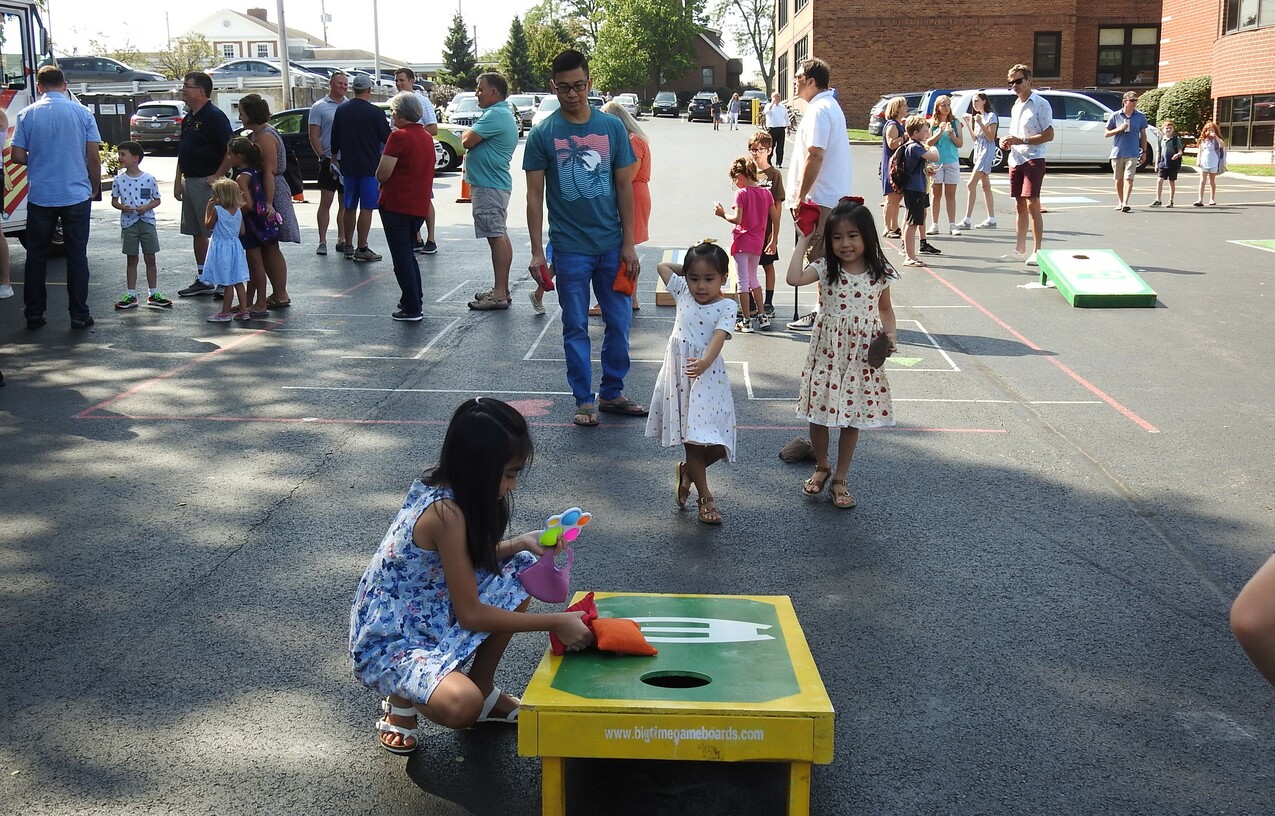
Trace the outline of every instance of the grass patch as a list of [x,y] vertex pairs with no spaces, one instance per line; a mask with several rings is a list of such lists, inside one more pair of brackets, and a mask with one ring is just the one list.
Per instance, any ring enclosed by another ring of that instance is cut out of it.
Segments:
[[850,142],[879,142],[882,137],[873,135],[867,129],[858,129],[848,128],[847,132]]
[[[1250,165],[1228,164],[1227,171],[1245,175],[1267,177],[1275,177],[1275,165]],[[1183,156],[1183,162],[1184,166],[1196,167],[1196,157],[1192,156]]]

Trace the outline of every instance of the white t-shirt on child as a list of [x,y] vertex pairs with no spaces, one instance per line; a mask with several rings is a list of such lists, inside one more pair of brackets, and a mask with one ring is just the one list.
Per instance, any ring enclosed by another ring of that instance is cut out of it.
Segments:
[[[142,172],[136,176],[130,176],[125,172],[121,172],[114,179],[112,185],[112,198],[127,206],[140,207],[161,198],[157,180],[150,173]],[[154,209],[141,213],[120,211],[120,228],[131,226],[140,219],[152,224],[156,222]]]

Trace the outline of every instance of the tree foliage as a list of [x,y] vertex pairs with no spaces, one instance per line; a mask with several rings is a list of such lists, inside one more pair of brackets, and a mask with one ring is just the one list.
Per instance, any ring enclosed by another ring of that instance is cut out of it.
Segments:
[[775,74],[774,59],[775,44],[774,15],[774,0],[720,0],[713,12],[713,19],[726,31],[730,33],[740,53],[752,53],[760,65],[767,96],[771,94]]
[[1143,113],[1151,124],[1157,124],[1161,119],[1158,115],[1160,103],[1167,88],[1159,88],[1158,87],[1149,90],[1140,95],[1137,101],[1136,108]]
[[566,0],[571,16],[579,22],[583,31],[581,39],[582,52],[589,56],[595,52],[598,44],[600,33],[607,15],[605,7],[607,0]]
[[213,65],[218,55],[211,43],[202,35],[195,34],[174,38],[167,49],[160,51],[155,60],[156,69],[170,79],[180,80],[189,72],[203,70]]
[[701,31],[705,0],[603,0],[606,18],[600,30],[597,50],[591,67],[599,79],[607,79],[603,87],[642,85],[649,97],[665,82],[678,80],[696,65],[696,41]]
[[500,62],[504,74],[512,91],[518,92],[536,89],[537,83],[531,59],[529,44],[526,31],[520,19],[515,15],[511,24],[507,41],[502,51]]
[[536,89],[548,89],[551,78],[551,67],[553,59],[563,50],[580,47],[579,37],[582,33],[578,22],[563,15],[560,8],[561,3],[556,0],[546,0],[528,11],[522,20],[528,44],[527,51],[532,73],[531,88]]
[[1169,88],[1161,99],[1157,113],[1160,119],[1174,119],[1176,128],[1180,133],[1197,135],[1202,125],[1212,118],[1211,81],[1210,76],[1198,76],[1179,81]]
[[462,15],[458,12],[454,17],[444,42],[443,61],[444,65],[439,74],[439,80],[447,84],[455,85],[463,90],[472,90],[476,88],[477,76],[480,72],[474,42],[469,35],[469,30]]
[[89,53],[95,56],[107,57],[136,68],[144,69],[146,65],[146,59],[140,50],[135,46],[126,37],[122,46],[113,48],[108,46],[101,39],[93,38],[88,41]]

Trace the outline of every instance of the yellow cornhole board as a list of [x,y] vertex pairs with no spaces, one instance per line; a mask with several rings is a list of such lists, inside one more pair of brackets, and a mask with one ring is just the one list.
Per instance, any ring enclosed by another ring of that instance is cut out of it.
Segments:
[[[675,297],[668,292],[663,279],[656,273],[656,306],[676,306]],[[729,275],[727,283],[723,288],[723,294],[733,298],[737,295],[738,279],[736,265],[732,257],[729,266]],[[662,258],[663,263],[682,264],[686,253],[686,249],[665,249]]]
[[556,657],[547,650],[523,695],[518,724],[518,753],[542,758],[542,813],[546,816],[566,816],[565,758],[577,758],[789,762],[788,816],[809,814],[811,765],[832,762],[834,711],[788,596],[735,596],[598,593],[595,598],[601,617],[634,619],[659,653],[656,657],[617,655],[594,650]]

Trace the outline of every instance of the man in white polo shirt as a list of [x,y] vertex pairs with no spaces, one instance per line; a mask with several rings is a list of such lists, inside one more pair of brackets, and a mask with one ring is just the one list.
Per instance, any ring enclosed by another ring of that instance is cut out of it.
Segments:
[[[807,102],[806,109],[795,134],[786,187],[788,191],[787,205],[795,221],[801,203],[807,200],[819,206],[820,215],[812,237],[808,257],[812,259],[823,255],[822,235],[827,218],[840,199],[851,194],[851,171],[849,142],[844,114],[829,84],[830,66],[822,59],[810,58],[799,64],[794,76],[795,94]],[[787,325],[790,330],[809,331],[813,328],[815,311]]]

